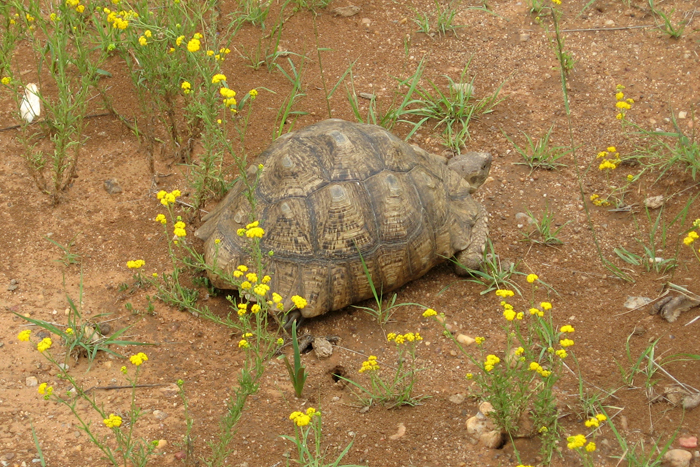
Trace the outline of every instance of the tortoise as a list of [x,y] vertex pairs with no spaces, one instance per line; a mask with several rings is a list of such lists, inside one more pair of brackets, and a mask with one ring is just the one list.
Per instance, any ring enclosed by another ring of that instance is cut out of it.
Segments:
[[[492,157],[486,153],[467,153],[450,160],[431,154],[396,137],[382,127],[332,119],[317,123],[279,137],[250,167],[253,174],[260,163],[263,167],[255,192],[259,222],[265,233],[260,241],[262,252],[273,251],[274,255],[265,258],[265,270],[272,278],[268,286],[283,297],[286,310],[291,304],[291,297],[298,294],[309,302],[300,312],[305,319],[373,297],[362,263],[366,264],[376,289],[388,292],[424,275],[433,267],[455,256],[457,261],[471,269],[479,269],[488,233],[485,210],[471,195],[486,180]],[[208,265],[216,259],[216,265],[229,274],[242,264],[250,264],[247,239],[236,234],[250,222],[250,206],[241,183],[237,183],[194,234],[205,242],[204,253]],[[226,284],[215,274],[209,274],[215,287],[226,288]]]

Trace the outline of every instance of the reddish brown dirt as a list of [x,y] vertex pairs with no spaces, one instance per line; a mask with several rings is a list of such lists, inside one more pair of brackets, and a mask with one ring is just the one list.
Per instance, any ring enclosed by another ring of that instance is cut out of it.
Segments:
[[[297,128],[328,118],[315,47],[321,47],[325,77],[332,86],[353,60],[356,91],[377,93],[381,106],[390,102],[394,78],[409,76],[423,57],[427,60],[425,76],[445,88],[448,76],[455,80],[469,59],[477,97],[486,95],[503,83],[504,100],[493,112],[472,123],[469,149],[490,151],[495,157],[490,179],[476,195],[488,209],[493,246],[504,261],[519,261],[518,271],[535,272],[559,293],[550,295],[558,324],[572,324],[585,392],[595,394],[598,387],[615,394],[604,403],[628,419],[623,434],[630,442],[665,443],[675,434],[700,435],[700,408],[686,413],[663,402],[649,404],[640,374],[632,388],[623,384],[616,362],[627,368],[626,341],[634,359],[657,338],[657,357],[683,353],[699,354],[698,322],[685,326],[699,312],[696,308],[671,325],[643,309],[629,312],[622,306],[628,296],[658,297],[668,280],[699,293],[700,264],[681,243],[678,267],[671,276],[647,272],[641,267],[627,269],[637,282],[631,284],[612,277],[598,257],[580,197],[572,156],[561,159],[568,165],[559,171],[527,173],[503,132],[523,143],[520,131],[539,137],[554,123],[553,141],[566,146],[569,140],[556,60],[551,44],[522,1],[489,1],[495,15],[462,5],[456,20],[459,36],[432,37],[416,32],[413,9],[431,11],[430,1],[397,2],[358,0],[360,14],[345,19],[320,10],[314,39],[312,13],[299,11],[285,23],[280,48],[309,56],[303,82],[305,94],[296,108],[310,113],[296,122]],[[65,407],[42,400],[25,379],[32,375],[64,392],[67,388],[38,352],[15,338],[25,323],[10,312],[63,323],[67,294],[76,299],[81,278],[84,286],[83,306],[90,316],[109,312],[115,328],[133,324],[129,338],[151,343],[141,382],[166,384],[185,379],[194,423],[194,456],[206,456],[243,358],[229,330],[157,302],[153,315],[128,313],[123,306],[127,301],[144,311],[146,290],[124,299],[117,287],[132,278],[125,261],[143,257],[148,273],[169,271],[166,242],[154,218],[160,211],[155,191],[181,189],[187,202],[189,192],[181,168],[165,153],[156,160],[156,171],[172,175],[153,184],[144,152],[133,135],[112,117],[91,118],[77,177],[57,208],[34,187],[12,130],[0,132],[0,286],[0,458],[4,465],[29,465],[36,456],[29,422],[33,423],[49,466],[106,466]],[[229,465],[282,466],[292,446],[278,436],[292,433],[288,413],[310,405],[324,410],[324,441],[332,453],[355,440],[346,462],[374,466],[516,466],[512,446],[492,451],[470,442],[463,423],[476,411],[477,401],[451,402],[450,397],[471,392],[464,373],[474,369],[415,307],[401,308],[383,331],[370,316],[351,308],[308,322],[306,329],[316,335],[338,335],[343,341],[329,360],[320,361],[311,353],[302,357],[309,373],[304,399],[295,399],[285,368],[279,360],[270,361],[259,393],[250,398],[237,432]],[[645,128],[670,130],[670,110],[689,112],[680,123],[686,131],[692,126],[690,115],[700,96],[700,36],[695,18],[678,41],[656,28],[645,1],[598,0],[580,16],[586,2],[563,0],[566,47],[577,62],[569,77],[573,132],[580,165],[584,170],[599,151],[612,144],[624,155],[632,153],[639,142],[615,120],[614,89],[619,82],[636,102],[628,117]],[[419,331],[425,338],[418,352],[423,370],[414,391],[431,397],[420,406],[389,410],[379,406],[361,414],[350,391],[335,384],[330,372],[341,364],[353,378],[365,355],[394,358],[384,332]],[[495,297],[479,295],[484,288],[458,279],[445,265],[400,289],[397,301],[426,303],[446,315],[456,331],[485,336],[488,352],[503,352],[502,316]],[[635,184],[627,199],[636,205],[636,215],[590,206],[592,219],[604,255],[622,267],[611,251],[619,245],[640,253],[636,239],[646,236],[650,226],[639,206],[648,195],[676,195],[667,202],[663,216],[669,222],[699,189],[687,173],[674,169],[655,183],[656,173]],[[237,90],[267,87],[278,94],[261,93],[252,119],[249,151],[256,154],[268,144],[277,109],[291,88],[281,74],[250,70],[245,60],[232,54],[225,67]],[[138,389],[137,404],[147,411],[137,429],[141,436],[169,441],[152,465],[173,465],[185,428],[181,401],[167,387]],[[563,227],[559,248],[523,242],[514,216],[519,212],[541,213],[547,202]],[[88,372],[87,361],[71,362],[71,373],[87,387],[122,384],[121,361],[101,353]],[[557,386],[564,435],[585,432],[576,376],[567,373]],[[108,63],[118,109],[129,115],[134,94],[118,60]],[[615,466],[622,451],[608,428],[599,433],[595,464]],[[698,361],[668,363],[664,369],[683,383],[700,388]],[[109,412],[128,410],[128,390],[96,390],[95,397]],[[74,237],[81,265],[65,268],[54,261],[61,255],[44,237],[66,244]],[[661,6],[677,20],[700,13],[694,0],[670,0]],[[238,50],[256,47],[261,29],[247,25],[232,41]],[[426,125],[411,140],[428,150],[443,153],[437,136]],[[605,190],[605,178],[594,168],[583,175],[585,196]],[[331,101],[333,117],[353,120],[342,85]],[[524,464],[538,464],[536,440],[517,440]],[[11,98],[0,90],[0,127],[14,125]],[[659,255],[672,257],[681,236],[677,225],[668,233],[669,245]],[[562,455],[552,465],[580,465],[562,442]],[[124,192],[108,196],[102,183],[116,177]],[[224,314],[226,301],[212,296],[207,305]],[[672,381],[659,373],[654,378],[659,391]],[[700,202],[690,207],[689,220],[700,218]],[[391,440],[400,422],[406,426],[405,436]],[[155,419],[153,409],[170,414],[164,421]],[[30,70],[30,64],[17,60],[18,71]],[[394,131],[405,136],[410,128],[401,124]],[[12,279],[19,281],[16,291],[6,290]],[[126,355],[143,349],[119,348]],[[404,54],[404,38],[410,38],[408,53]],[[516,307],[526,307],[525,300],[513,300]],[[526,287],[523,275],[515,280]]]

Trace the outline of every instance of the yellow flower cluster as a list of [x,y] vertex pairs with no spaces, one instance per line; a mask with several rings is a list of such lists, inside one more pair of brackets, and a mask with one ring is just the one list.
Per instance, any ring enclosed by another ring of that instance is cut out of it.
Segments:
[[140,352],[130,357],[130,361],[133,365],[138,366],[142,365],[144,362],[148,360],[148,358],[146,354],[142,352]]
[[223,81],[225,82],[227,78],[226,77],[225,75],[221,74],[215,74],[212,78],[212,84],[217,84]]
[[483,343],[485,340],[485,338],[483,337],[476,337],[475,340],[476,344],[479,345],[483,344]]
[[223,102],[226,107],[233,108],[237,106],[237,102],[235,98],[236,92],[231,89],[226,87],[222,87],[219,91],[222,97],[224,97]]
[[258,91],[255,89],[253,89],[249,91],[250,101],[255,100],[258,94]]
[[85,9],[85,6],[80,4],[80,0],[66,0],[66,5],[70,7],[75,9],[75,11],[79,13],[83,13]]
[[434,309],[428,308],[423,312],[422,316],[426,318],[430,317],[438,315],[437,314],[437,313]]
[[183,221],[179,221],[175,223],[173,232],[177,237],[181,238],[186,236],[186,231],[185,229],[186,225]]
[[580,435],[571,436],[567,438],[567,445],[568,449],[573,450],[583,448],[585,445],[585,450],[588,452],[592,452],[596,450],[596,446],[594,442],[587,442],[585,435],[579,434]]
[[377,357],[372,355],[370,355],[367,360],[362,363],[362,367],[360,368],[359,373],[363,373],[367,371],[376,371],[380,368],[377,362]]
[[494,355],[487,355],[486,359],[484,363],[484,371],[488,372],[492,371],[497,364],[500,363],[500,358]]
[[31,330],[27,330],[29,329],[21,331],[18,335],[18,340],[21,341],[29,341],[31,333]]
[[250,347],[250,346],[247,340],[243,339],[239,341],[238,346],[239,348],[243,348],[246,349]]
[[158,214],[154,220],[164,225],[167,223],[167,220],[164,214]]
[[529,283],[533,283],[540,278],[535,274],[529,274],[526,278],[527,282]]
[[193,53],[198,51],[199,49],[200,51],[201,44],[200,40],[203,36],[199,33],[195,33],[192,39],[188,41],[187,46],[188,51]]
[[130,269],[139,269],[145,265],[145,261],[141,259],[137,260],[129,261],[127,261],[127,267]]
[[254,223],[247,224],[245,228],[241,228],[237,230],[237,235],[241,236],[241,237],[245,235],[248,238],[261,238],[264,234],[264,229],[261,228],[258,221],[252,222]]
[[118,12],[109,10],[108,8],[104,8],[103,11],[107,16],[107,22],[112,24],[113,28],[123,30],[127,28],[129,24],[129,20],[137,18],[139,14],[132,10],[128,11],[122,11]]
[[51,338],[45,338],[37,344],[37,349],[39,352],[43,352],[51,348],[52,344],[52,342]]
[[321,412],[311,407],[306,410],[306,413],[301,412],[297,411],[293,412],[288,418],[293,421],[296,425],[300,427],[307,426],[311,421],[312,417],[321,415]]
[[498,297],[506,298],[514,296],[514,292],[510,290],[497,289],[495,293]]
[[565,333],[571,333],[575,332],[575,329],[570,325],[565,325],[560,328],[560,332]]
[[501,304],[504,309],[503,314],[506,320],[511,321],[515,319],[522,320],[524,316],[524,312],[515,312],[512,305],[509,304],[502,300]]
[[621,162],[618,150],[613,146],[609,146],[606,151],[602,151],[597,154],[597,159],[604,159],[599,165],[599,170],[603,171],[607,169],[614,170],[618,167]]
[[551,375],[551,371],[547,370],[546,370],[538,363],[534,361],[530,363],[529,368],[531,371],[535,371],[545,378]]
[[2,77],[4,78],[0,79],[0,83],[1,83],[6,86],[9,86],[11,82],[11,78],[7,77]]
[[[691,246],[700,236],[695,230],[691,230],[686,236],[683,240],[683,243],[687,246]],[[694,228],[700,228],[700,219],[696,219],[694,222]]]
[[121,417],[114,414],[110,414],[108,418],[103,420],[103,422],[108,428],[120,427],[122,423],[122,419]]
[[169,193],[164,190],[160,190],[156,196],[164,206],[167,206],[175,203],[176,199],[181,196],[180,190],[174,190]]
[[306,300],[298,295],[295,295],[291,297],[292,302],[294,303],[295,307],[299,309],[303,309],[308,304]]
[[563,348],[566,348],[574,345],[574,341],[569,339],[561,339],[559,343]]
[[38,393],[46,396],[50,396],[53,392],[53,388],[52,386],[48,386],[47,383],[43,383],[38,386]]
[[603,199],[597,194],[592,194],[590,197],[591,202],[595,205],[598,206],[606,206],[610,205],[609,201],[606,200],[608,199]]
[[390,333],[387,335],[387,339],[389,342],[394,341],[397,345],[401,345],[407,342],[418,342],[423,340],[422,336],[418,332],[414,333],[410,332],[402,335],[394,333]]
[[616,91],[615,95],[616,101],[616,108],[618,112],[616,116],[617,120],[621,120],[625,117],[626,111],[631,109],[631,105],[634,104],[634,100],[630,98],[625,99],[625,95],[623,91],[626,87],[618,83],[616,87]]
[[188,94],[191,93],[191,83],[190,83],[187,81],[183,81],[183,82],[181,85],[181,89],[182,89],[184,94]]
[[585,421],[585,426],[589,428],[594,427],[599,427],[600,423],[600,422],[608,420],[606,416],[602,414],[597,414],[596,416],[589,419]]

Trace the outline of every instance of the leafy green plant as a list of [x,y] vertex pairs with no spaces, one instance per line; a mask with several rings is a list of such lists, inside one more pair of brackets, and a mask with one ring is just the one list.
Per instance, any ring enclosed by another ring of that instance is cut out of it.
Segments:
[[396,345],[397,357],[397,366],[389,371],[389,376],[384,378],[376,356],[371,355],[363,362],[359,372],[368,374],[370,380],[368,387],[350,379],[340,377],[361,391],[355,394],[362,406],[369,407],[376,402],[386,405],[390,408],[399,407],[403,405],[416,406],[429,396],[413,396],[413,389],[417,379],[417,374],[422,370],[417,365],[416,349],[418,345],[423,339],[419,333],[410,332],[405,334],[388,333],[387,338],[388,342],[392,342]]
[[690,172],[691,178],[696,181],[700,172],[700,143],[697,139],[694,127],[690,130],[690,134],[686,134],[678,123],[675,112],[671,111],[671,122],[674,128],[672,132],[658,131],[647,131],[638,126],[634,125],[641,135],[651,140],[649,145],[639,149],[629,158],[640,162],[646,169],[655,169],[660,171],[659,179],[674,167],[678,166],[686,172]]
[[500,430],[508,436],[514,436],[520,428],[524,417],[530,417],[535,431],[541,436],[543,458],[550,459],[559,440],[559,429],[554,386],[561,376],[564,366],[563,361],[568,357],[574,342],[569,336],[576,330],[568,324],[557,329],[554,323],[551,302],[535,302],[535,291],[540,283],[537,274],[529,274],[527,280],[532,286],[532,297],[529,301],[529,310],[517,312],[507,300],[516,294],[510,289],[498,289],[494,294],[500,298],[505,322],[503,328],[506,343],[504,349],[492,349],[490,354],[486,349],[487,345],[485,337],[476,337],[473,341],[477,348],[476,353],[472,352],[455,337],[447,327],[445,315],[430,309],[425,310],[423,317],[432,319],[443,328],[445,334],[478,371],[468,372],[465,378],[476,381],[477,396],[492,405],[493,409],[489,416]]
[[[23,73],[14,73],[7,56],[2,66],[9,75],[3,77],[2,82],[11,88],[21,126],[19,140],[23,148],[23,155],[30,173],[38,189],[50,196],[54,204],[58,204],[62,194],[73,182],[84,141],[83,136],[89,98],[99,79],[98,66],[106,59],[106,55],[99,53],[93,54],[89,39],[91,31],[83,20],[81,13],[85,7],[77,2],[75,7],[64,2],[57,4],[50,15],[44,14],[43,5],[37,0],[7,2],[18,14],[16,19],[11,19],[31,36],[32,56],[36,61],[36,84],[24,81]],[[51,149],[47,150],[40,145],[38,140],[50,135]],[[10,47],[15,29],[14,25],[7,25],[5,29],[11,33],[4,47]],[[29,124],[36,121],[45,131],[35,131],[36,127]],[[28,107],[27,102],[38,101]],[[37,120],[41,115],[45,115],[44,120]],[[45,92],[53,87],[53,93]]]
[[290,70],[288,73],[281,65],[274,63],[277,68],[289,81],[292,85],[292,88],[282,107],[278,110],[273,131],[272,139],[273,141],[283,134],[293,130],[295,121],[298,117],[306,114],[306,112],[296,110],[292,110],[298,99],[300,99],[305,96],[301,85],[305,62],[305,57],[301,57],[301,63],[298,70],[293,61],[288,57],[287,59]]
[[[470,122],[476,119],[481,115],[491,112],[496,105],[503,100],[499,95],[502,88],[505,83],[501,83],[493,93],[480,100],[476,100],[473,94],[474,90],[474,79],[467,81],[467,74],[470,63],[469,61],[463,69],[458,82],[454,81],[447,75],[448,85],[447,90],[444,91],[431,80],[427,80],[429,87],[425,88],[419,85],[415,86],[416,99],[411,102],[412,107],[401,113],[406,116],[418,117],[419,121],[415,123],[413,133],[424,123],[431,119],[436,121],[434,128],[443,126],[442,134],[443,144],[458,153],[470,136],[468,129]],[[415,75],[422,75],[422,69],[420,65]]]
[[292,322],[292,336],[293,358],[293,367],[290,363],[286,355],[284,357],[284,361],[294,388],[295,392],[297,398],[301,398],[307,375],[305,368],[301,363],[300,353],[297,335],[297,322],[296,320]]
[[[98,403],[68,371],[67,366],[57,363],[50,350],[52,346],[51,338],[45,338],[37,344],[37,349],[51,365],[57,369],[59,378],[70,384],[72,389],[68,391],[66,395],[60,395],[47,383],[41,383],[38,387],[38,392],[45,400],[50,401],[68,408],[77,422],[77,427],[86,434],[90,442],[98,448],[104,455],[104,459],[111,465],[115,467],[127,465],[145,466],[157,447],[158,440],[150,442],[135,436],[137,432],[134,428],[141,417],[141,411],[135,402],[135,394],[141,365],[149,359],[145,353],[139,353],[130,357],[130,361],[136,368],[133,378],[128,376],[128,370],[127,366],[122,366],[121,372],[125,375],[131,389],[131,394],[127,425],[122,417],[111,412],[108,416],[103,405]],[[85,405],[98,415],[106,427],[110,429],[112,436],[105,436],[98,434],[97,430],[82,412]],[[20,341],[30,341],[30,335],[28,330],[20,333],[18,337]],[[35,445],[38,447],[38,440],[32,426]],[[44,466],[43,456],[39,447],[41,461]]]
[[45,237],[46,239],[60,249],[64,253],[61,257],[55,261],[60,263],[67,267],[73,264],[80,264],[80,255],[75,253],[71,252],[71,250],[75,245],[76,236],[69,240],[65,246],[60,244],[54,240],[49,237]]
[[[350,442],[336,458],[329,462],[325,459],[328,455],[328,448],[322,448],[322,412],[317,410],[310,406],[305,412],[294,411],[289,417],[294,425],[294,436],[284,435],[280,437],[291,442],[295,445],[297,452],[297,459],[295,463],[301,466],[308,467],[361,467],[354,465],[339,464],[347,454],[353,445],[354,440]],[[289,459],[285,465],[289,466]],[[309,435],[313,437],[309,441]]]
[[468,268],[452,258],[456,268],[461,269],[474,278],[467,280],[487,287],[479,294],[483,295],[501,288],[510,288],[515,290],[520,294],[520,290],[516,283],[510,279],[514,274],[525,275],[517,270],[517,264],[508,262],[504,264],[496,253],[492,241],[488,239],[484,253],[482,265],[480,270],[475,270]]
[[[64,363],[68,363],[70,357],[77,359],[81,356],[86,356],[90,366],[100,350],[120,358],[124,358],[123,356],[110,348],[111,345],[122,346],[136,345],[141,346],[153,344],[124,340],[119,338],[130,329],[133,325],[118,330],[108,336],[101,335],[98,319],[107,315],[101,314],[97,315],[91,320],[86,320],[81,312],[83,300],[83,286],[81,278],[78,301],[74,302],[70,296],[66,296],[69,307],[67,325],[63,326],[50,322],[29,317],[16,313],[15,315],[61,338],[66,350]],[[52,342],[49,337],[49,346]]]
[[459,0],[453,0],[442,6],[438,0],[434,0],[434,4],[435,8],[433,14],[424,13],[420,13],[414,10],[416,16],[413,20],[415,24],[419,27],[418,32],[426,34],[431,34],[434,25],[434,31],[439,35],[444,36],[451,32],[457,36],[457,30],[466,26],[460,25],[455,25],[454,22],[457,12],[456,8],[459,4]]
[[377,291],[372,276],[363,257],[358,248],[358,252],[365,276],[373,295],[376,304],[376,308],[352,305],[353,307],[362,310],[375,318],[380,326],[384,326],[391,318],[393,314],[399,307],[408,306],[423,306],[416,303],[396,303],[397,295],[395,292],[391,299],[385,304],[383,297],[382,290]]
[[656,17],[661,18],[662,24],[658,27],[672,38],[677,39],[681,37],[687,24],[684,20],[677,24],[679,25],[674,25],[670,18],[676,10],[672,10],[667,14],[661,10],[656,8],[654,4],[654,0],[648,0],[648,3],[652,12]]
[[[619,456],[610,456],[613,458],[617,458],[621,461],[625,461],[629,467],[659,467],[662,465],[664,456],[672,446],[678,434],[678,430],[676,430],[666,443],[662,445],[657,440],[652,441],[651,449],[646,447],[643,440],[633,444],[628,441],[627,437],[619,432],[612,420],[608,420],[608,425],[615,436],[618,443],[623,454]],[[601,411],[605,414],[605,410]]]
[[557,237],[559,233],[570,221],[555,227],[554,214],[549,208],[547,203],[539,221],[537,218],[530,210],[527,210],[527,215],[535,229],[531,232],[523,233],[525,241],[528,241],[534,243],[539,243],[547,245],[560,245],[564,243]]
[[653,379],[656,372],[656,368],[654,362],[656,346],[660,339],[657,339],[649,344],[641,353],[637,358],[633,358],[630,343],[633,334],[628,336],[625,345],[625,353],[629,369],[621,364],[620,362],[616,362],[624,383],[629,387],[633,387],[635,378],[640,374],[644,374],[644,387],[648,392],[655,383]]
[[530,175],[535,169],[554,170],[560,167],[565,167],[566,165],[557,161],[572,151],[562,146],[558,146],[550,147],[550,138],[554,125],[552,125],[544,136],[534,141],[532,137],[526,133],[522,132],[527,141],[527,147],[522,147],[516,144],[505,132],[504,135],[522,157],[525,162],[516,162],[515,165],[527,165],[530,169]]

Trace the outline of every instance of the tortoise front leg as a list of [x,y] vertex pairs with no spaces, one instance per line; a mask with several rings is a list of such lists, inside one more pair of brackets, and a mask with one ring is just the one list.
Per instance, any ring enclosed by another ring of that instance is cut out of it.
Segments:
[[456,253],[455,258],[457,262],[455,265],[455,271],[457,275],[464,276],[470,275],[467,269],[472,270],[480,270],[483,262],[483,256],[488,238],[487,214],[483,206],[479,203],[475,201],[477,208],[477,215],[471,233],[471,241],[468,247],[461,251]]

